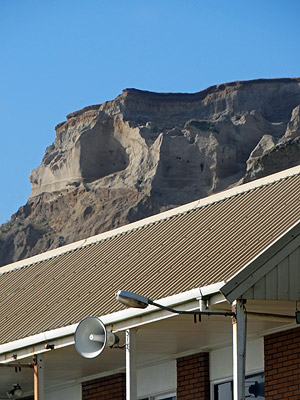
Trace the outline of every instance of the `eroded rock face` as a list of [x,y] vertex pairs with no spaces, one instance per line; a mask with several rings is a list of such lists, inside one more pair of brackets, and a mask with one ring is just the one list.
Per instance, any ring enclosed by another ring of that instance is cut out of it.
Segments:
[[56,140],[47,149],[41,165],[31,173],[32,192],[27,204],[16,213],[0,237],[0,263],[4,264],[86,237],[222,190],[232,185],[251,180],[299,164],[300,102],[300,79],[276,79],[231,83],[214,86],[196,94],[163,94],[127,89],[114,100],[100,105],[91,106],[68,115],[67,120],[56,127]]

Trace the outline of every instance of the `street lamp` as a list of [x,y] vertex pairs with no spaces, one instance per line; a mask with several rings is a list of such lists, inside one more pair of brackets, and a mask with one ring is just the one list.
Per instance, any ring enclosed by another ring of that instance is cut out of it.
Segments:
[[218,315],[235,317],[235,312],[224,312],[202,311],[191,311],[177,310],[160,304],[155,302],[149,298],[135,293],[130,291],[121,290],[116,293],[116,300],[128,307],[137,308],[141,308],[145,309],[149,304],[167,311],[178,314],[188,314],[196,316],[197,315],[201,316],[202,315]]
[[22,396],[23,394],[23,392],[19,384],[14,384],[12,389],[8,392],[7,393],[8,398],[18,398]]

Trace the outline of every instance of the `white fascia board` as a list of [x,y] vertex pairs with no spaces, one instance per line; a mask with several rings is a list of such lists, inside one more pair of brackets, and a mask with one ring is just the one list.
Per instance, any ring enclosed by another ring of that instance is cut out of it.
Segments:
[[261,178],[251,182],[240,185],[192,202],[169,210],[143,219],[126,225],[76,242],[49,251],[41,254],[0,267],[0,275],[17,269],[23,268],[32,264],[52,258],[76,249],[81,248],[90,244],[99,242],[105,239],[119,235],[129,231],[137,229],[145,226],[171,217],[180,214],[217,202],[248,191],[277,181],[300,173],[300,165],[292,168]]
[[211,284],[201,288],[200,289],[202,297],[207,297],[212,295],[213,294],[218,293],[223,286],[224,286],[225,282],[220,282],[212,284]]
[[69,326],[48,331],[44,332],[17,340],[0,345],[0,354],[13,351],[21,348],[26,347],[33,346],[39,343],[46,343],[59,338],[68,336],[74,334],[77,324],[74,324]]
[[[0,345],[0,362],[14,361],[10,356],[14,353],[18,353],[18,359],[27,357],[33,354],[40,353],[46,351],[52,351],[44,348],[46,343],[53,344],[57,348],[74,344],[74,333],[79,323],[48,331]],[[138,309],[130,308],[102,316],[98,316],[106,326],[114,331],[126,330],[128,326],[135,327],[170,317],[175,315],[168,312],[166,312],[154,306],[149,306],[145,309]],[[225,283],[221,282],[201,288],[197,288],[161,299],[154,300],[165,306],[172,307],[177,307],[187,302],[186,308],[195,308],[198,304],[198,300],[205,296],[212,295],[219,292],[219,290]]]
[[220,290],[227,300],[227,301],[231,303],[239,298],[259,280],[265,275],[281,261],[300,245],[300,219],[295,224],[275,240],[253,259],[243,268],[233,276],[227,282]]

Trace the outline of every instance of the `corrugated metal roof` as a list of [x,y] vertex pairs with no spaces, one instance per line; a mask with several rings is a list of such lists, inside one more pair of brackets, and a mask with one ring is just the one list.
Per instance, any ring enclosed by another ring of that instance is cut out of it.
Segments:
[[241,269],[259,253],[294,224],[300,218],[300,174],[298,168],[298,173],[267,184],[257,182],[257,186],[229,197],[225,194],[218,201],[205,203],[199,207],[194,207],[165,218],[158,217],[156,221],[139,225],[136,229],[124,230],[122,234],[109,236],[72,249],[55,256],[50,252],[49,258],[45,255],[41,260],[17,269],[13,269],[0,275],[0,344],[75,323],[88,315],[103,315],[122,309],[113,296],[117,290],[124,289],[131,290],[155,299],[161,298],[214,283],[227,280]]

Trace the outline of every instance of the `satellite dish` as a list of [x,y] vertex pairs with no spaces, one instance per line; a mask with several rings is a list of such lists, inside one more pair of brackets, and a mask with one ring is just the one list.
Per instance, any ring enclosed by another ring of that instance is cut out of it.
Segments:
[[86,317],[79,323],[76,329],[75,334],[75,346],[78,353],[82,356],[86,358],[93,358],[98,356],[103,350],[107,346],[112,346],[118,343],[120,338],[111,332],[106,330],[105,326],[99,318],[95,317]]

